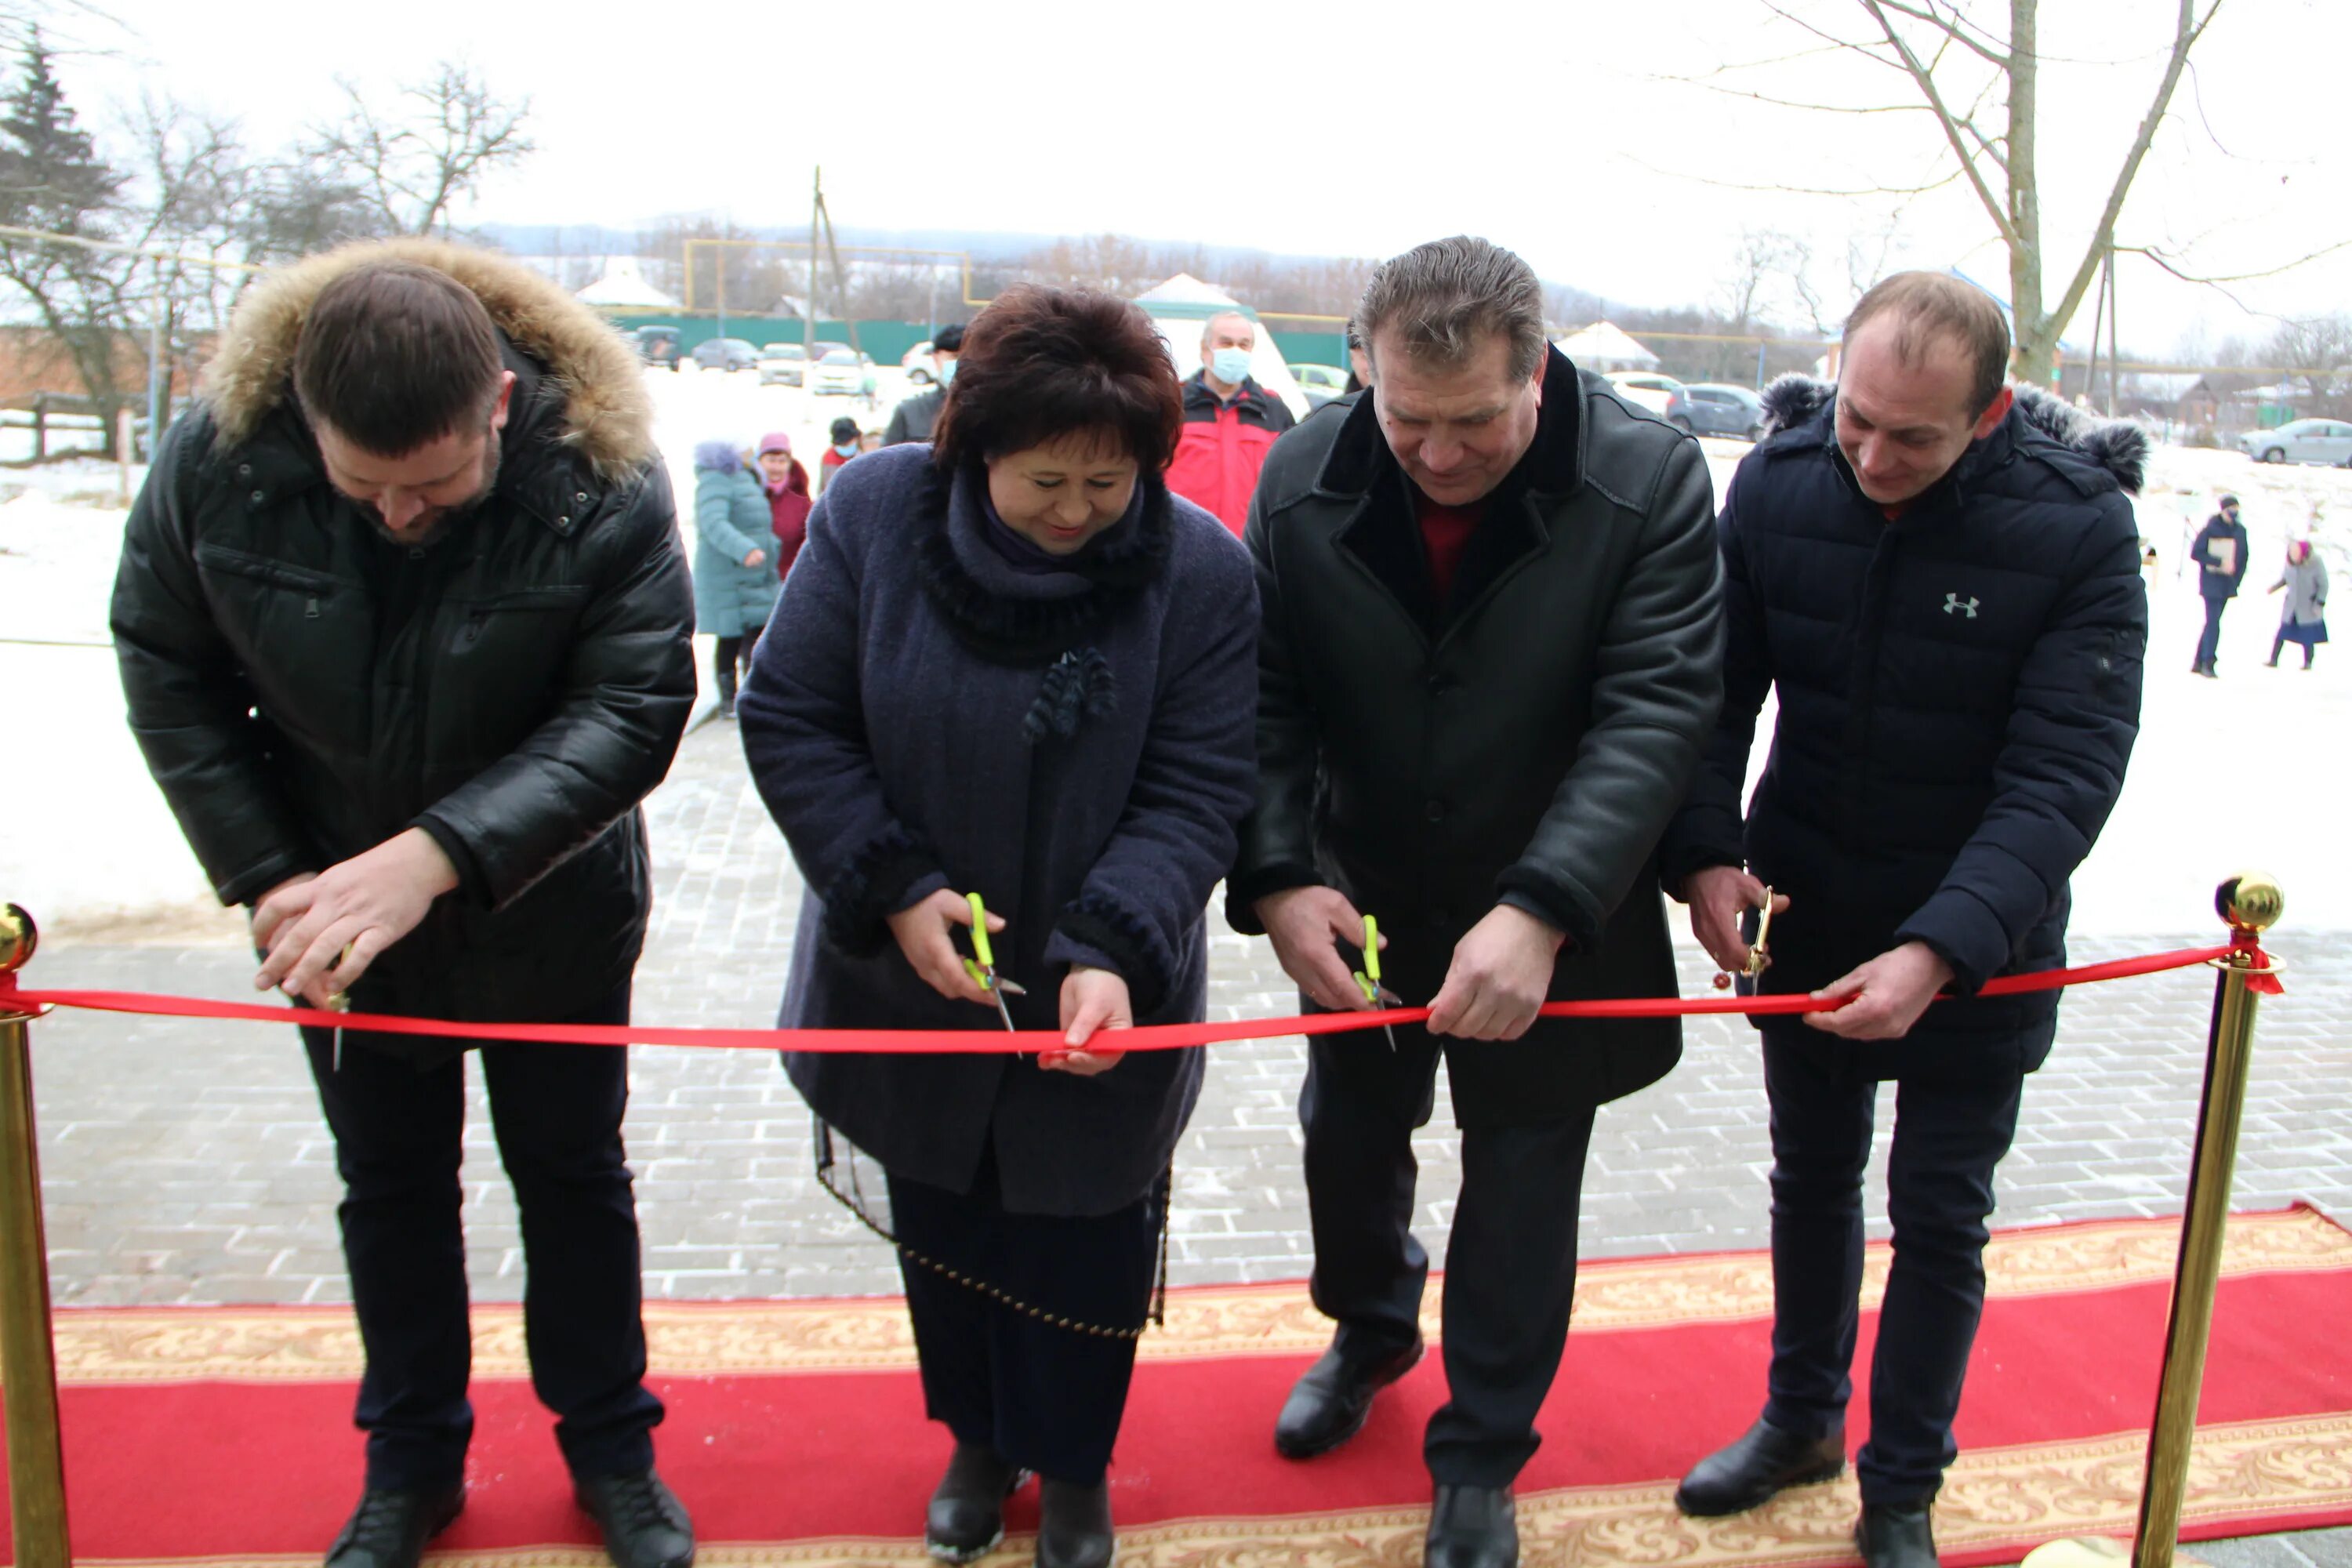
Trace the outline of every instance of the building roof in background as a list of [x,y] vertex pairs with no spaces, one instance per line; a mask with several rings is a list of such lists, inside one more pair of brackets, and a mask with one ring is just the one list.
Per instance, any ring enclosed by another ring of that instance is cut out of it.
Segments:
[[679,300],[656,287],[643,276],[639,258],[625,256],[608,258],[603,277],[576,291],[575,297],[583,303],[598,306],[667,309],[681,309]]
[[1556,340],[1556,347],[1580,368],[1655,368],[1662,363],[1657,355],[1612,323],[1605,321],[1587,326]]

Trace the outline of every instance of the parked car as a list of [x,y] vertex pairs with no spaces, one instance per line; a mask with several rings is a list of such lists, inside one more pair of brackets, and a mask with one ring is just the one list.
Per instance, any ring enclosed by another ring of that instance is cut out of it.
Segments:
[[1696,384],[1686,385],[1669,396],[1665,415],[1670,422],[1693,434],[1734,437],[1755,441],[1763,434],[1763,409],[1759,396],[1748,387],[1727,384]]
[[858,395],[864,391],[871,363],[868,358],[845,346],[838,346],[823,355],[815,364],[809,382],[810,390],[816,395]]
[[2352,468],[2352,423],[2337,419],[2310,418],[2289,423],[2270,430],[2251,432],[2238,438],[2242,448],[2258,462],[2273,463],[2290,462],[2331,464]]
[[1622,399],[1662,416],[1667,413],[1669,400],[1685,387],[1678,379],[1657,373],[1632,371],[1609,373],[1607,378]]
[[1297,363],[1286,367],[1305,395],[1311,410],[1345,394],[1349,373],[1342,367],[1316,363]]
[[679,329],[670,325],[650,324],[633,329],[627,334],[643,363],[655,367],[665,367],[674,372],[678,371],[680,359]]
[[925,340],[908,350],[900,362],[900,367],[914,386],[928,387],[935,378],[931,359],[934,345],[930,340]]
[[805,346],[801,343],[774,342],[763,345],[760,352],[757,367],[759,384],[803,385],[807,358]]
[[[816,340],[808,351],[814,361],[822,362],[826,355],[836,351],[857,353],[848,343],[831,340]],[[865,363],[871,363],[870,357]]]
[[755,369],[758,363],[759,351],[747,340],[730,337],[711,339],[696,345],[691,357],[699,368],[730,371]]

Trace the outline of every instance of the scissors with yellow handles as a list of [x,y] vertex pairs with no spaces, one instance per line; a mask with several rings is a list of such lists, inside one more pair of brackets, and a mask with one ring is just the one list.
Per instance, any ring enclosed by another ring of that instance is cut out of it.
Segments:
[[[1380,939],[1376,918],[1367,913],[1363,918],[1363,967],[1352,975],[1367,1002],[1375,1005],[1402,1006],[1402,998],[1382,984],[1380,960]],[[1392,1026],[1382,1025],[1388,1045],[1392,1053],[1397,1049]]]
[[[1750,944],[1748,957],[1740,970],[1740,975],[1752,983],[1759,979],[1772,963],[1769,945],[1775,900],[1773,889],[1768,886],[1763,889],[1756,937]],[[1726,972],[1716,974],[1714,984],[1717,990],[1729,990],[1735,983],[1732,974]]]
[[966,895],[972,917],[970,937],[974,956],[962,960],[967,975],[987,994],[994,1003],[1007,1031],[1018,1032],[1004,999],[1006,995],[1026,995],[1024,987],[997,973],[988,931],[988,915],[982,895],[975,892]]

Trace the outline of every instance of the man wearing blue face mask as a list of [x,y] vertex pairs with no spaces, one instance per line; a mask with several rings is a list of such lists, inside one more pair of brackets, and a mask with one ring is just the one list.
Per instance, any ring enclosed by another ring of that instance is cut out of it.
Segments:
[[1271,446],[1295,421],[1287,406],[1252,378],[1249,368],[1257,333],[1255,323],[1240,312],[1224,312],[1208,320],[1200,346],[1202,368],[1183,385],[1184,426],[1165,478],[1169,489],[1213,512],[1238,536],[1243,531],[1260,468]]
[[886,427],[882,445],[886,447],[912,442],[929,441],[952,381],[965,331],[959,323],[941,327],[933,338],[931,356],[935,369],[935,384],[925,392],[905,399],[898,405]]

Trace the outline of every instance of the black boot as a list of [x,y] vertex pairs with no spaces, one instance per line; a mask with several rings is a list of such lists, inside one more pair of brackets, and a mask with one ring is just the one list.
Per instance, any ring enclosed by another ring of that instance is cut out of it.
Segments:
[[1423,1341],[1417,1335],[1404,1350],[1369,1358],[1346,1353],[1339,1338],[1294,1386],[1278,1418],[1275,1433],[1275,1445],[1283,1457],[1298,1459],[1315,1457],[1342,1446],[1364,1426],[1376,1392],[1401,1378],[1417,1363],[1423,1352]]
[[463,1510],[465,1490],[462,1481],[447,1489],[422,1490],[367,1489],[325,1558],[327,1568],[416,1568],[427,1542],[453,1522]]
[[1003,1500],[1026,1482],[1029,1473],[1009,1463],[986,1445],[959,1442],[928,1507],[924,1546],[931,1557],[952,1563],[968,1563],[988,1553],[1003,1537]]
[[1762,1505],[1785,1488],[1829,1480],[1842,1473],[1844,1464],[1843,1429],[1818,1439],[1798,1438],[1759,1419],[1741,1438],[1701,1460],[1682,1480],[1675,1496],[1676,1506],[1683,1514],[1696,1517],[1717,1517],[1741,1512]]
[[1910,1505],[1864,1505],[1855,1541],[1867,1568],[1937,1568],[1938,1562],[1932,1534],[1931,1499]]
[[1518,1550],[1513,1495],[1509,1488],[1438,1485],[1424,1544],[1424,1568],[1517,1568]]
[[1115,1537],[1107,1480],[1088,1487],[1043,1477],[1040,1494],[1040,1525],[1035,1552],[1035,1568],[1109,1568],[1115,1554]]
[[574,1479],[574,1496],[578,1506],[596,1522],[604,1538],[605,1548],[616,1568],[691,1568],[695,1556],[695,1542],[687,1510],[658,1476],[650,1469],[625,1476]]

